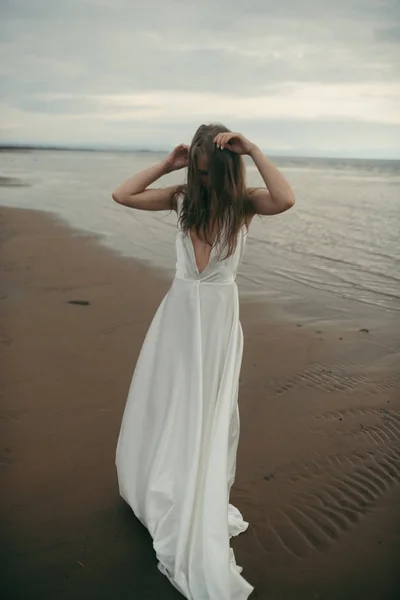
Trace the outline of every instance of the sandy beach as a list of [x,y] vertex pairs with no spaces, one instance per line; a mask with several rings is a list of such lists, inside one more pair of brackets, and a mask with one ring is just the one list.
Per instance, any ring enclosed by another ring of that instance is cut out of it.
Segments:
[[[0,332],[1,392],[0,424],[1,450],[1,597],[10,600],[107,600],[123,598],[165,600],[182,598],[158,571],[149,535],[119,496],[114,461],[117,437],[134,365],[152,317],[171,282],[165,275],[99,245],[95,236],[75,231],[48,213],[0,207],[1,328]],[[245,345],[240,387],[241,437],[233,499],[251,527],[233,543],[244,576],[256,587],[251,599],[270,600],[395,600],[400,592],[400,332],[390,335],[368,327],[340,329],[332,323],[319,328],[302,323],[278,321],[267,305],[248,301],[240,304]]]

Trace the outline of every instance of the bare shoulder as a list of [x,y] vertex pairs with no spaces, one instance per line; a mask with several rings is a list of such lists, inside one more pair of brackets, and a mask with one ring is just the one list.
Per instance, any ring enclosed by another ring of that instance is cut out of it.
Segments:
[[286,195],[279,199],[273,199],[267,188],[258,187],[256,188],[247,188],[247,197],[246,201],[248,206],[248,213],[254,215],[276,215],[286,211],[293,206],[294,201],[290,195]]
[[179,208],[178,203],[183,201],[184,198],[186,193],[187,186],[186,184],[182,184],[178,186],[177,186],[173,196],[174,207],[174,211],[179,212]]
[[254,216],[258,214],[253,203],[254,193],[257,188],[247,188],[247,196],[245,202],[245,218],[247,226],[248,227],[249,227],[252,221]]
[[272,199],[269,192],[266,188],[256,187],[248,187],[247,190],[247,209],[250,215],[253,217],[256,215],[261,215],[270,214],[269,210],[269,205]]

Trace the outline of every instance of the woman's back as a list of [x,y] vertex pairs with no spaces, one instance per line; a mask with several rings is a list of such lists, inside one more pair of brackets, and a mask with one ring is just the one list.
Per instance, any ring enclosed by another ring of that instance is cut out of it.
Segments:
[[[177,258],[176,271],[176,276],[181,279],[199,281],[221,283],[232,283],[235,281],[237,270],[241,261],[247,236],[247,230],[245,222],[238,232],[236,240],[236,245],[232,254],[225,258],[225,253],[223,248],[221,248],[221,244],[213,246],[198,235],[193,229],[186,232],[179,225],[176,238],[176,252]],[[179,196],[177,203],[178,220],[182,209],[183,197]],[[213,242],[216,236],[209,234],[209,242]]]

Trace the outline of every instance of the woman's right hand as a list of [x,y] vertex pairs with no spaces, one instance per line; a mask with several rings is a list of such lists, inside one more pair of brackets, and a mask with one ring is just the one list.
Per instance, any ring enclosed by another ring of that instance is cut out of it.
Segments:
[[175,147],[165,160],[165,167],[168,172],[181,169],[182,168],[187,167],[188,163],[189,155],[189,151],[190,147],[187,145],[182,143]]

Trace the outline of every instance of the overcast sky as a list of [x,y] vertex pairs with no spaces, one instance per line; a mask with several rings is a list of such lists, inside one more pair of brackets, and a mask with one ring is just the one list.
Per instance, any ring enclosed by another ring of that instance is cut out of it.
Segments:
[[400,0],[0,0],[0,142],[112,147],[138,147],[167,149],[180,142],[188,143],[197,126],[204,122],[222,122],[233,130],[238,130],[265,149],[281,154],[292,154],[387,157],[400,158]]

